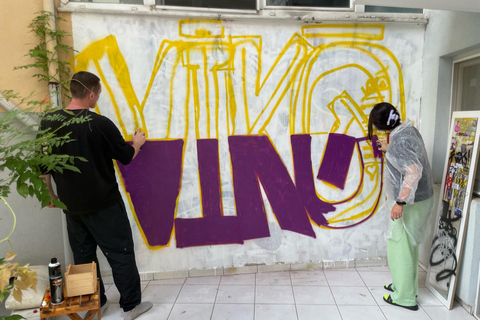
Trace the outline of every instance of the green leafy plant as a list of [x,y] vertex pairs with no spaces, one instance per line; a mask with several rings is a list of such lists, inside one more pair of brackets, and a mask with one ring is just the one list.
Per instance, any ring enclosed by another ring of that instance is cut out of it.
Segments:
[[[23,69],[34,69],[38,72],[32,76],[36,78],[41,82],[60,84],[62,89],[65,93],[69,92],[69,80],[71,71],[69,62],[65,59],[59,58],[58,53],[66,54],[73,52],[73,48],[65,43],[64,45],[65,38],[70,36],[69,33],[57,27],[53,28],[52,23],[56,25],[61,22],[66,20],[47,11],[40,11],[32,21],[29,26],[30,31],[35,34],[39,42],[34,48],[30,49],[27,55],[35,62],[26,65],[15,67],[14,70]],[[52,63],[57,64],[58,67],[53,74],[49,73]],[[53,41],[53,51],[48,50],[48,44]]]
[[[18,120],[34,117],[41,119],[63,121],[62,126],[67,126],[73,123],[82,123],[90,120],[89,116],[75,117],[68,121],[64,121],[57,116],[49,113],[52,109],[48,102],[39,103],[25,99],[19,100],[31,106],[29,109],[23,110],[19,108],[11,111],[0,118],[0,172],[0,198],[10,210],[14,218],[14,225],[10,234],[0,242],[8,241],[12,250],[5,259],[0,259],[0,303],[11,292],[16,300],[21,301],[21,291],[29,288],[36,289],[36,273],[28,269],[28,265],[22,267],[11,261],[15,255],[9,239],[15,229],[16,217],[14,212],[5,199],[11,192],[13,186],[24,199],[29,196],[37,198],[43,207],[50,204],[62,209],[66,209],[65,205],[57,199],[51,197],[42,175],[46,171],[55,171],[61,173],[65,170],[80,172],[74,165],[76,161],[87,161],[83,158],[65,155],[51,154],[52,146],[59,146],[73,141],[69,134],[62,136],[57,136],[55,131],[37,129],[37,125],[30,125],[18,126]],[[11,320],[19,319],[23,317],[16,315],[4,317],[0,316],[0,320]],[[45,111],[39,114],[33,112],[32,110],[41,106]],[[12,92],[3,92],[6,98],[12,97]],[[8,282],[11,277],[17,278],[12,283]]]
[[[75,166],[75,161],[87,161],[80,157],[52,154],[52,146],[59,146],[73,141],[69,134],[62,136],[57,136],[56,131],[42,130],[37,125],[42,119],[64,121],[49,113],[55,110],[48,98],[41,100],[32,100],[33,94],[25,98],[10,90],[2,92],[4,99],[15,102],[18,107],[0,116],[0,198],[8,208],[13,216],[14,223],[10,234],[0,242],[8,241],[12,252],[8,253],[5,258],[0,258],[0,304],[11,292],[16,300],[22,300],[21,290],[29,288],[36,289],[36,274],[25,266],[19,266],[18,262],[13,262],[16,256],[10,238],[16,227],[16,217],[13,210],[5,199],[11,192],[13,187],[24,198],[30,196],[38,199],[42,207],[51,204],[62,209],[66,209],[65,205],[60,201],[51,197],[41,173],[48,171],[62,172],[66,170],[79,171]],[[71,47],[62,43],[68,33],[52,26],[53,21],[58,22],[64,20],[47,12],[43,11],[38,13],[29,26],[31,30],[37,37],[40,42],[26,54],[32,58],[33,63],[17,67],[13,69],[34,69],[38,71],[34,76],[40,83],[61,85],[64,96],[68,96],[69,89],[67,84],[70,77],[69,63],[64,59],[58,58],[57,51],[63,52],[65,56],[74,51]],[[62,123],[62,127],[74,123],[82,123],[90,120],[88,116],[79,116]],[[0,320],[15,320],[24,318],[18,315],[0,316]],[[54,41],[53,50],[49,50],[49,41]],[[22,125],[19,123],[28,123],[32,117],[35,121],[31,124]],[[56,65],[55,72],[49,72],[52,65]]]
[[[18,126],[18,120],[36,116],[31,109],[23,110],[19,108],[10,112],[0,118],[0,171],[8,170],[8,176],[0,180],[0,196],[5,197],[11,192],[10,187],[14,184],[18,193],[23,197],[31,196],[37,198],[44,208],[49,202],[62,209],[66,209],[65,205],[58,200],[51,198],[42,176],[45,171],[56,171],[61,173],[65,170],[79,171],[74,165],[75,157],[66,155],[51,154],[52,146],[59,146],[73,141],[68,134],[64,136],[57,136],[55,131],[41,130],[35,125]],[[56,116],[49,113],[53,108],[46,102],[36,105],[36,102],[28,101],[22,98],[21,103],[33,104],[33,108],[42,107],[46,109],[37,117],[52,120]],[[82,116],[63,123],[62,126],[67,126],[75,122],[79,123],[89,121],[89,116]],[[8,92],[3,92],[6,98],[18,97],[18,95]],[[82,157],[77,160],[86,161]]]

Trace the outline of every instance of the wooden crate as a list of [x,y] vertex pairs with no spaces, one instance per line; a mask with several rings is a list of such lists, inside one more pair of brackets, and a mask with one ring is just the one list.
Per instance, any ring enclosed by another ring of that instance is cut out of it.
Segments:
[[[51,294],[49,286],[47,288],[44,295],[44,301],[49,301],[47,305],[40,307],[40,318],[44,319],[56,316],[67,315],[71,319],[77,319],[92,320],[96,315],[99,320],[101,317],[100,299],[98,291],[93,294],[73,297],[65,297],[64,301],[59,305],[52,305],[49,298]],[[88,312],[82,316],[83,318],[77,314],[81,312]],[[97,282],[97,290],[99,285]]]
[[64,276],[65,280],[65,297],[74,297],[76,296],[93,294],[97,289],[97,275],[96,264],[97,263],[93,262],[88,264],[74,265],[69,265],[66,272]]

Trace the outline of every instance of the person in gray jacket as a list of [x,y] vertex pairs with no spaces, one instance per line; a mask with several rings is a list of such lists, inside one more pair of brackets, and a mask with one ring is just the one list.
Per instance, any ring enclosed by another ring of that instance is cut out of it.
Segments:
[[387,303],[413,310],[418,310],[416,299],[418,292],[418,248],[420,243],[426,239],[428,227],[432,226],[433,188],[431,170],[423,140],[420,134],[411,121],[401,122],[400,114],[390,103],[382,102],[374,106],[369,117],[368,131],[369,139],[373,139],[373,128],[388,132],[389,141],[377,141],[377,148],[385,153],[386,167],[384,177],[387,201],[386,206],[390,216],[387,240],[387,254],[393,282],[383,287],[392,292],[390,295],[386,294],[383,298]]

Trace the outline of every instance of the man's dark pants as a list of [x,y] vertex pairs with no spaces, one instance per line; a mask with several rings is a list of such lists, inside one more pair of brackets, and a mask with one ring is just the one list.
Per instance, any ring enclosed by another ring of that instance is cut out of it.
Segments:
[[75,264],[91,263],[93,260],[97,265],[97,275],[100,279],[100,294],[102,306],[106,301],[105,288],[101,277],[99,265],[96,253],[97,249],[97,245],[101,249],[108,261],[112,269],[114,281],[117,288],[120,293],[120,306],[126,312],[132,309],[137,305],[141,303],[141,289],[140,278],[135,260],[133,237],[129,221],[123,203],[121,202],[93,214],[75,215],[66,214],[67,227],[70,245],[74,256]]

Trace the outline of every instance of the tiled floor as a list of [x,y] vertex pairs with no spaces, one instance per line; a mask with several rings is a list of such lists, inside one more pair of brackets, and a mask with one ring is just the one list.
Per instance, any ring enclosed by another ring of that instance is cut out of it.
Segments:
[[[386,292],[382,285],[392,282],[388,267],[373,267],[341,270],[323,270],[279,272],[220,276],[146,281],[142,282],[143,300],[150,300],[154,305],[152,310],[136,319],[141,320],[287,320],[360,320],[364,319],[373,320],[381,319],[396,320],[475,320],[457,302],[452,310],[448,310],[424,287],[426,272],[420,269],[419,274],[419,291],[418,302],[420,309],[415,312],[389,305],[381,299]],[[103,320],[123,320],[123,313],[118,304],[119,294],[115,286],[109,285],[106,293],[111,304],[102,317]]]

